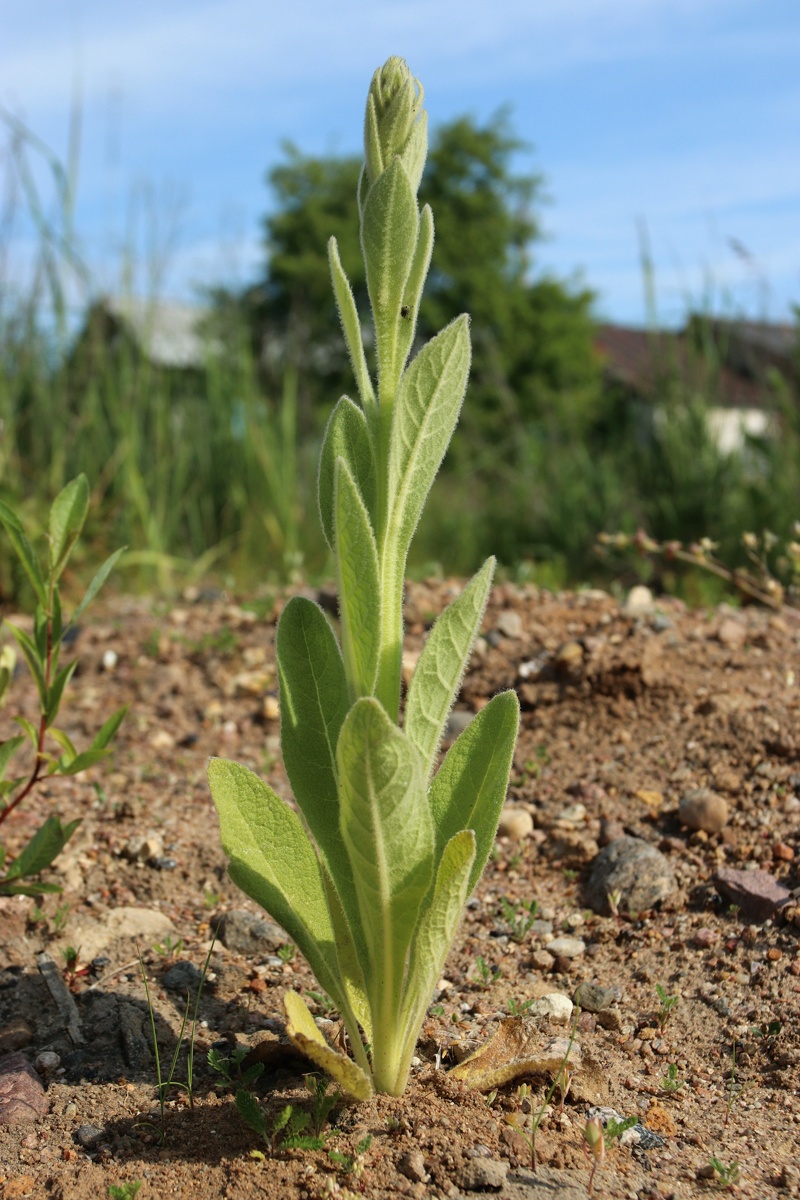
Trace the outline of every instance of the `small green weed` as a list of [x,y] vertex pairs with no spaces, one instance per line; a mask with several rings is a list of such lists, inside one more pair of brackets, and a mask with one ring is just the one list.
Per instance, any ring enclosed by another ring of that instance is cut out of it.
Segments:
[[538,900],[534,899],[527,903],[523,901],[514,905],[505,897],[501,898],[502,915],[510,930],[510,935],[513,941],[519,944],[523,942],[535,922],[538,911]]
[[110,1185],[108,1189],[108,1196],[113,1200],[132,1200],[137,1195],[143,1183],[140,1179],[135,1181],[128,1181],[120,1185]]
[[207,1061],[210,1068],[222,1077],[215,1082],[215,1089],[220,1090],[250,1087],[263,1073],[264,1068],[262,1063],[256,1063],[243,1070],[242,1064],[248,1052],[246,1047],[237,1046],[232,1049],[229,1055],[224,1055],[216,1048],[209,1049],[207,1056]]
[[670,1063],[665,1074],[661,1080],[661,1087],[664,1092],[668,1094],[675,1094],[684,1086],[685,1081],[678,1078],[678,1069],[676,1063]]
[[660,1007],[657,1014],[657,1018],[659,1029],[663,1032],[672,1014],[678,1003],[680,998],[679,994],[669,994],[662,985],[657,984],[655,989],[660,1003]]
[[323,1129],[331,1112],[341,1099],[339,1092],[327,1093],[327,1080],[316,1076],[306,1075],[306,1084],[312,1094],[313,1104],[311,1113],[287,1104],[277,1115],[269,1128],[263,1111],[256,1097],[250,1092],[241,1088],[236,1092],[235,1103],[242,1120],[266,1143],[273,1157],[277,1152],[291,1149],[310,1150],[322,1150],[331,1132]]
[[372,1136],[367,1135],[357,1144],[354,1155],[333,1149],[328,1150],[330,1159],[339,1166],[343,1174],[352,1176],[357,1179],[363,1174],[363,1158],[371,1146]]
[[739,1179],[739,1167],[738,1160],[734,1159],[730,1164],[726,1165],[718,1158],[711,1156],[708,1162],[713,1169],[716,1178],[717,1186],[720,1190],[732,1190]]
[[293,943],[289,942],[282,945],[277,949],[277,955],[283,964],[289,964],[295,960],[297,952],[297,948]]

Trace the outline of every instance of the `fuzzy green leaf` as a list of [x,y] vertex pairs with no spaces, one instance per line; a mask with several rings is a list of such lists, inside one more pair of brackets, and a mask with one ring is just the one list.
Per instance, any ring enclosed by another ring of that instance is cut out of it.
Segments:
[[38,601],[43,606],[47,606],[47,592],[40,566],[21,524],[15,513],[4,503],[0,500],[0,520],[3,524],[15,550],[32,585]]
[[321,608],[305,597],[294,597],[288,603],[279,620],[276,639],[281,711],[281,740],[284,763],[296,799],[335,884],[354,936],[363,944],[349,860],[340,829],[336,756],[336,743],[349,707],[349,698],[342,657],[333,631]]
[[210,789],[219,814],[222,846],[229,859],[229,874],[234,883],[259,904],[282,926],[304,955],[321,985],[341,1009],[342,995],[336,965],[333,929],[326,900],[321,867],[312,843],[299,817],[256,775],[239,763],[212,757],[208,767]]
[[418,238],[419,215],[415,193],[401,160],[395,157],[367,192],[362,216],[361,237],[370,299],[375,325],[381,379],[379,392],[382,396],[387,377],[392,390],[401,371],[397,356],[399,316]]
[[373,1094],[371,1079],[364,1070],[351,1060],[333,1049],[324,1039],[302,997],[289,988],[284,995],[284,1005],[287,1016],[287,1033],[291,1042],[307,1057],[330,1076],[348,1095],[358,1100],[368,1100]]
[[401,369],[405,364],[414,341],[420,301],[425,281],[429,270],[433,246],[434,230],[432,211],[429,205],[425,205],[421,211],[418,238],[409,276],[404,290],[400,315],[398,346],[398,361]]
[[369,514],[371,525],[375,527],[377,500],[376,470],[370,437],[364,413],[345,395],[339,401],[334,409],[326,429],[320,456],[318,484],[318,502],[323,531],[330,548],[334,550],[335,538],[334,502],[336,462],[339,457],[346,462]]
[[389,500],[391,527],[390,542],[406,552],[420,517],[426,499],[445,454],[458,418],[466,386],[470,360],[468,318],[461,315],[422,349],[409,366],[402,377],[394,410],[389,457]]
[[404,732],[420,752],[427,781],[432,773],[436,755],[448,714],[459,689],[483,615],[491,586],[495,564],[494,558],[489,558],[458,598],[447,607],[437,620],[428,638],[411,681],[406,706]]
[[469,883],[469,892],[474,887],[485,865],[492,847],[502,806],[505,799],[519,721],[519,705],[515,692],[507,691],[494,697],[466,728],[449,750],[431,785],[429,795],[436,831],[437,851],[441,849],[460,830],[471,829],[475,832],[477,849]]
[[69,557],[71,551],[84,525],[89,505],[89,486],[86,476],[82,474],[65,486],[54,501],[50,511],[49,524],[50,546],[50,568],[54,579],[60,575]]
[[330,237],[328,244],[328,253],[333,287],[344,336],[363,407],[365,412],[375,407],[375,398],[364,351],[360,321],[349,281],[339,258],[338,247],[335,237]]
[[352,707],[342,727],[337,748],[340,785],[342,833],[350,856],[355,889],[363,922],[369,958],[366,983],[372,1009],[376,1042],[380,1031],[383,1037],[392,1039],[390,1015],[397,1008],[407,952],[421,902],[433,878],[434,829],[423,783],[421,764],[416,750],[374,699],[361,699]]
[[335,539],[340,611],[345,669],[352,699],[372,694],[376,683],[380,644],[380,584],[377,549],[369,515],[349,468],[343,459],[339,458],[336,463],[335,480]]
[[442,973],[447,954],[452,944],[469,892],[469,883],[476,856],[476,838],[472,830],[462,830],[447,842],[440,860],[431,897],[423,907],[416,932],[413,939],[404,1002],[404,1023],[410,1043],[407,1048],[410,1059],[418,1031],[437,981]]

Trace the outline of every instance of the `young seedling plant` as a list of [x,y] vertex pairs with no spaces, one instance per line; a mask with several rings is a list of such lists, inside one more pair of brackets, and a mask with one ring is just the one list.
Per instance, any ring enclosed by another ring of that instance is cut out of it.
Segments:
[[285,994],[289,1036],[351,1096],[365,1099],[377,1091],[400,1096],[406,1086],[417,1037],[466,901],[489,858],[508,782],[520,711],[513,691],[495,696],[453,744],[436,772],[440,741],[481,624],[495,565],[491,558],[434,624],[408,689],[400,728],[403,584],[409,546],[459,416],[470,366],[469,318],[460,316],[409,359],[433,244],[433,218],[429,205],[419,211],[417,195],[428,147],[422,87],[402,60],[393,56],[372,76],[364,129],[366,158],[357,199],[377,362],[377,379],[369,374],[357,308],[333,238],[328,245],[333,288],[358,389],[359,403],[344,395],[330,417],[321,453],[318,495],[323,530],[335,557],[341,630],[338,639],[320,606],[301,596],[286,604],[277,631],[282,753],[300,814],[243,765],[220,759],[211,760],[209,777],[232,879],[284,927],[341,1013],[356,1062],[329,1048],[299,994]]
[[[50,509],[47,536],[47,554],[43,561],[33,548],[21,521],[9,506],[0,500],[0,522],[29,580],[35,600],[32,634],[16,624],[6,623],[33,677],[38,696],[38,720],[31,721],[19,714],[15,719],[22,732],[0,743],[0,827],[38,786],[61,776],[74,776],[103,760],[127,710],[127,706],[108,717],[87,748],[79,752],[66,732],[55,725],[66,688],[77,666],[77,659],[61,666],[61,652],[67,635],[99,591],[124,549],[114,552],[100,568],[69,620],[63,618],[60,581],[82,529],[89,509],[89,484],[82,474],[60,491]],[[0,842],[0,895],[19,894],[37,896],[62,891],[58,885],[33,878],[52,863],[80,823],[79,819],[63,824],[57,815],[50,815],[10,864],[6,860],[6,847]],[[9,645],[0,652],[0,701],[2,705],[14,675],[15,654]],[[16,757],[27,741],[34,752],[31,766],[14,778],[12,771]]]

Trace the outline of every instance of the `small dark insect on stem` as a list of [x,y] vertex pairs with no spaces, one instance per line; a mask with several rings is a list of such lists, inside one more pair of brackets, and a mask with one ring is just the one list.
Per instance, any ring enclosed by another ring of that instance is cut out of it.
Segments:
[[400,312],[401,318],[408,319],[410,315],[410,305],[402,305]]

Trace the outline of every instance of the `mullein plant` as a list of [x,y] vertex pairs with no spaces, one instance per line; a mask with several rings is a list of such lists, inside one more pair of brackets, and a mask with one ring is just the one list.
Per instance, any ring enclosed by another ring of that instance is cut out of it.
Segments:
[[340,619],[339,639],[321,608],[303,596],[288,601],[277,628],[282,753],[299,814],[244,765],[213,758],[208,774],[232,880],[284,927],[341,1013],[355,1061],[329,1048],[299,994],[286,992],[287,1031],[296,1045],[353,1097],[364,1100],[377,1091],[400,1096],[406,1087],[416,1040],[465,904],[488,860],[508,782],[519,717],[517,697],[510,691],[495,696],[456,740],[436,770],[441,737],[482,621],[496,563],[490,558],[432,628],[408,688],[400,727],[403,585],[409,545],[458,419],[470,366],[469,320],[462,314],[409,359],[434,239],[432,210],[418,207],[417,195],[428,147],[422,88],[401,58],[393,57],[373,75],[366,106],[364,164],[356,197],[377,355],[377,381],[370,378],[355,301],[333,237],[328,245],[333,288],[358,389],[359,403],[343,395],[332,413],[322,446],[318,488],[321,522],[336,563]]

